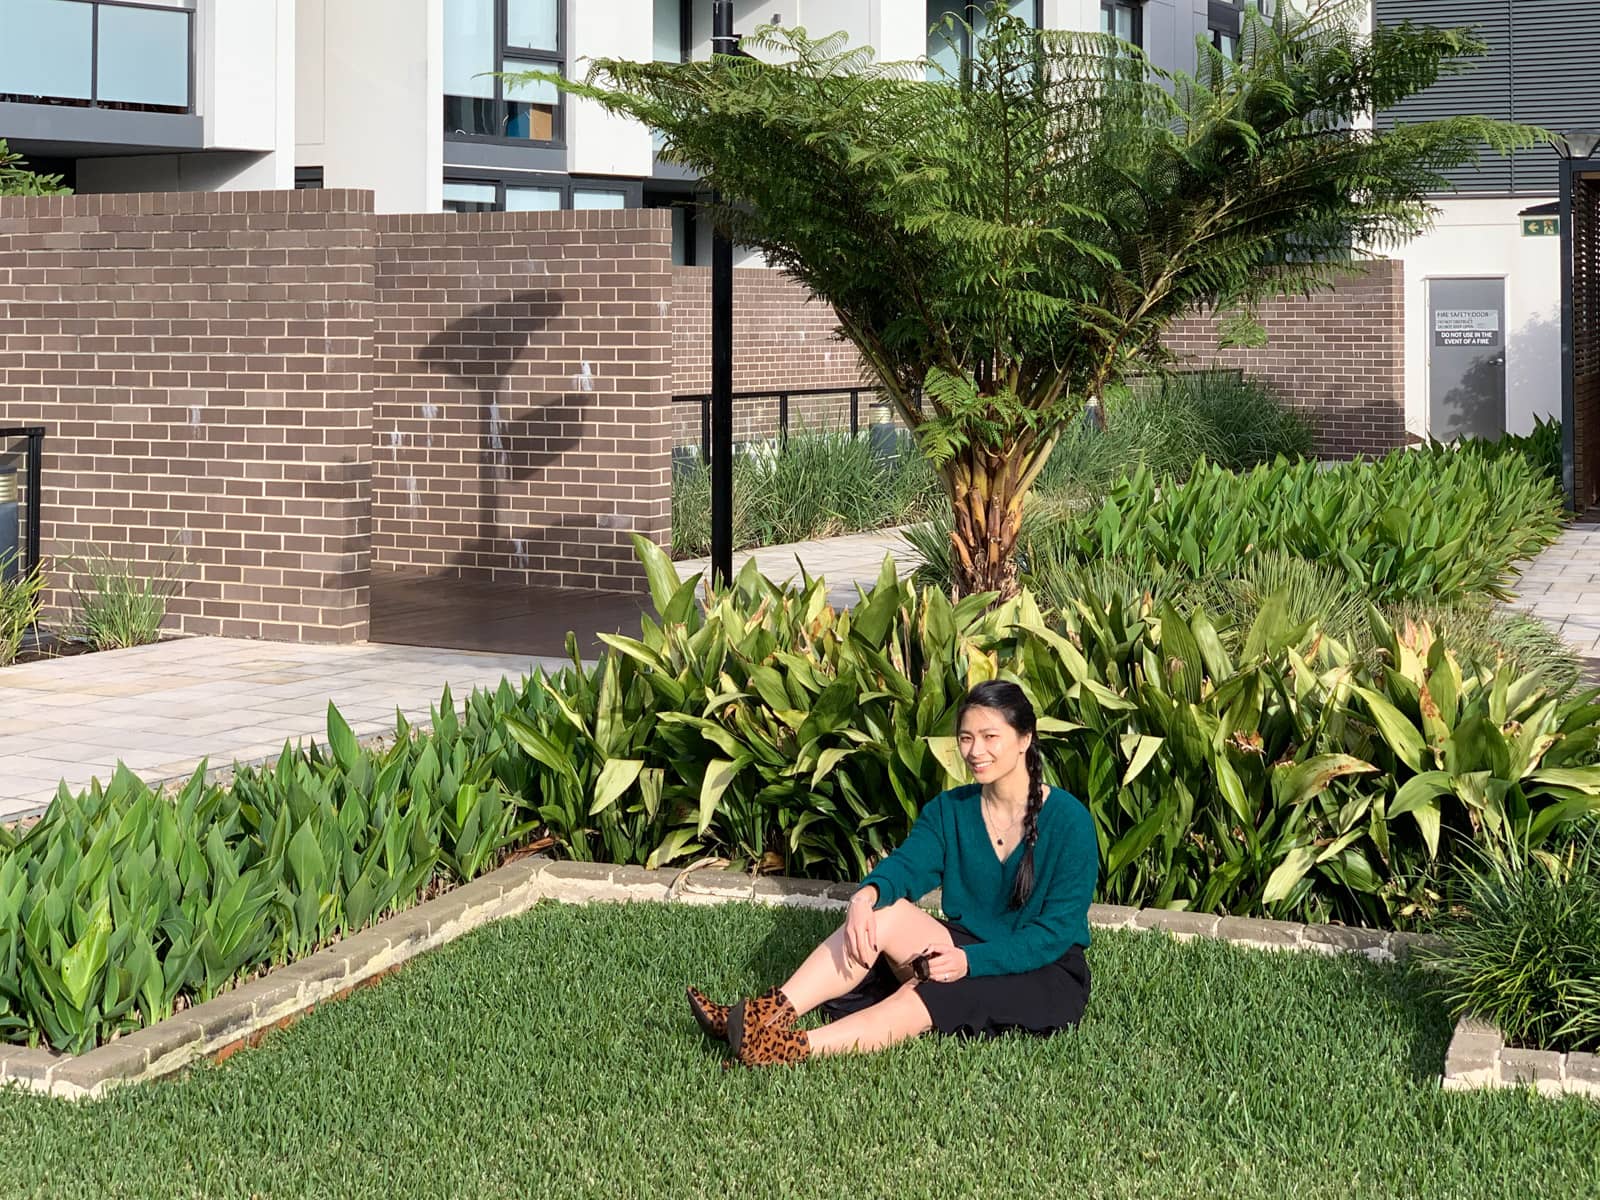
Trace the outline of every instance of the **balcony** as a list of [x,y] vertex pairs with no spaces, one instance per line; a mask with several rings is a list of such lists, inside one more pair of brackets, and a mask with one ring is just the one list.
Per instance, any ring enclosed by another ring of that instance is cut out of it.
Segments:
[[111,0],[5,0],[0,7],[0,36],[8,50],[0,59],[0,122],[15,145],[32,147],[33,152],[120,153],[199,147],[201,134],[194,99],[194,13],[190,7]]

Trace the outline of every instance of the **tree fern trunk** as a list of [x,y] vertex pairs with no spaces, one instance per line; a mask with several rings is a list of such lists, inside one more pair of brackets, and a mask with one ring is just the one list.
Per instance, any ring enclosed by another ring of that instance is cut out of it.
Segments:
[[953,507],[952,544],[952,591],[958,596],[991,591],[999,592],[1001,600],[1017,595],[1019,588],[1015,551],[1021,524],[1023,481],[1015,467],[1016,457],[1009,460],[984,449],[970,448],[960,453],[944,467]]

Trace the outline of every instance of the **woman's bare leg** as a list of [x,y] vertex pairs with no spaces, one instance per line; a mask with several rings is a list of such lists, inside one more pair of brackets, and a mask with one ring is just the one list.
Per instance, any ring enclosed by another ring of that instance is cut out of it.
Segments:
[[812,1055],[856,1053],[875,1051],[906,1039],[919,1036],[933,1028],[930,1016],[918,994],[916,984],[908,982],[877,1004],[810,1031],[807,1035]]
[[[847,953],[844,927],[842,926],[817,946],[781,988],[798,1014],[803,1014],[825,1001],[839,997],[854,989],[866,976],[870,967],[859,964]],[[879,950],[888,960],[898,977],[905,978],[909,962],[930,945],[952,945],[948,930],[930,915],[909,901],[901,900],[877,912],[877,941]]]

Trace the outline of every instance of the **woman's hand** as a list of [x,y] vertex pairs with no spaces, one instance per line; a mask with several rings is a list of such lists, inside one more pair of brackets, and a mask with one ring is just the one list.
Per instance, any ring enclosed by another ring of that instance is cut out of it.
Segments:
[[923,953],[928,956],[928,982],[951,982],[965,977],[968,972],[967,957],[963,949],[950,945],[928,946]]
[[848,954],[861,965],[870,968],[878,956],[875,904],[879,894],[875,885],[868,885],[853,894],[848,905],[845,927],[845,946]]

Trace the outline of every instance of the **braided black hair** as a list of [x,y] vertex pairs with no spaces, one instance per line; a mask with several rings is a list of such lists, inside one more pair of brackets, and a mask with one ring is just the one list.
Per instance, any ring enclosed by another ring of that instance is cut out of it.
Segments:
[[1030,897],[1034,884],[1034,850],[1038,835],[1038,816],[1042,807],[1044,781],[1041,755],[1038,744],[1036,714],[1025,693],[1016,683],[992,679],[974,686],[960,702],[957,712],[957,726],[968,709],[981,708],[996,710],[1019,735],[1030,735],[1030,741],[1023,757],[1029,780],[1029,794],[1023,820],[1024,855],[1018,869],[1011,899],[1011,908],[1021,908]]

